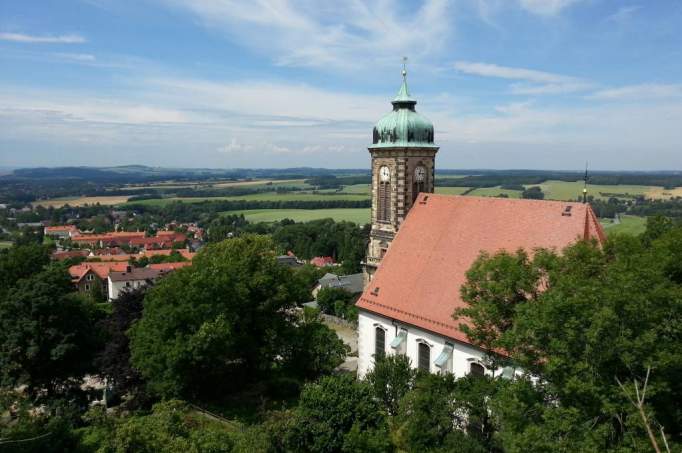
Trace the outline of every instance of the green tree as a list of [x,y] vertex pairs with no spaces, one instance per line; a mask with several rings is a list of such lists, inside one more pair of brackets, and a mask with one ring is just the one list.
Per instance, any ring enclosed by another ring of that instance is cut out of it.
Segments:
[[26,278],[42,270],[43,267],[49,263],[48,249],[41,245],[35,244],[14,246],[8,249],[0,250],[0,298],[14,285],[21,279]]
[[230,389],[238,389],[241,381],[257,379],[274,366],[288,340],[294,318],[291,311],[301,294],[300,280],[292,277],[292,270],[277,263],[271,240],[262,236],[245,236],[210,245],[195,258],[193,266],[180,269],[159,282],[146,297],[143,317],[130,329],[132,363],[147,380],[151,391],[165,397],[185,395],[195,396],[213,392],[224,392],[225,383],[230,382]]
[[94,305],[74,294],[69,276],[61,266],[55,265],[21,280],[0,301],[0,378],[3,385],[14,387],[25,384],[31,394],[38,394],[45,389],[50,397],[64,389],[64,385],[73,379],[77,380],[93,368],[93,358],[101,343],[101,337],[95,325],[101,315]]
[[174,400],[155,405],[152,412],[147,415],[136,415],[126,418],[110,418],[103,415],[95,416],[91,415],[94,424],[82,434],[81,446],[87,451],[151,453],[161,452],[178,453],[209,453],[232,452],[233,443],[232,434],[237,427],[212,420],[194,411],[185,402]]
[[534,186],[526,189],[522,192],[522,198],[529,199],[544,199],[545,195],[539,186]]
[[412,368],[410,359],[406,355],[400,354],[394,354],[377,359],[373,370],[366,375],[365,379],[372,389],[375,397],[382,402],[388,414],[392,416],[397,414],[400,401],[407,392],[412,388],[416,375],[416,371]]
[[[482,256],[469,273],[462,295],[469,306],[457,314],[468,316],[473,326],[466,332],[474,343],[486,348],[503,348],[517,365],[538,377],[541,384],[524,390],[524,400],[513,395],[505,399],[515,410],[504,404],[500,406],[506,448],[510,451],[541,451],[549,444],[565,445],[556,451],[637,451],[647,437],[641,419],[616,380],[626,383],[626,390],[634,394],[634,382],[642,382],[650,366],[652,371],[647,390],[646,409],[652,422],[661,425],[673,445],[679,442],[682,423],[682,410],[676,402],[682,400],[682,277],[682,228],[670,228],[651,241],[617,235],[603,246],[582,242],[567,248],[562,255],[547,251],[536,252],[533,260],[506,255]],[[522,416],[533,422],[521,421]],[[528,419],[529,412],[537,415]]]
[[344,374],[322,378],[318,383],[307,385],[302,392],[298,406],[289,425],[289,431],[283,434],[286,451],[336,452],[345,451],[357,451],[363,445],[376,445],[379,439],[384,439],[382,448],[374,451],[388,450],[388,437],[386,421],[379,404],[373,397],[371,388],[367,383],[356,381],[353,376]]

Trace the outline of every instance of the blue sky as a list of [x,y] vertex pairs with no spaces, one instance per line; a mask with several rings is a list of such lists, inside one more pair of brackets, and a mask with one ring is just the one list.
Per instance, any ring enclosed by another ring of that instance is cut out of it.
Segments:
[[582,169],[587,159],[593,169],[631,170],[682,169],[682,0],[356,0],[2,0],[0,12],[0,166],[111,165],[136,164],[197,167],[269,167],[312,166],[346,168],[367,167],[372,124],[391,109],[389,103],[399,87],[401,56],[408,55],[408,81],[419,111],[434,122],[440,151],[436,163],[442,168],[521,168]]

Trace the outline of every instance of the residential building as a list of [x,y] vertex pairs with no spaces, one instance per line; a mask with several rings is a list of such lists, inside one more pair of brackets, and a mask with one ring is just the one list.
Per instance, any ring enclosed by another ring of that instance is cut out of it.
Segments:
[[163,270],[155,269],[149,267],[141,268],[133,268],[129,266],[123,271],[113,271],[108,274],[108,301],[118,298],[121,293],[127,290],[131,290],[136,289],[154,282],[165,273]]
[[69,272],[71,276],[72,282],[76,287],[79,292],[88,293],[93,293],[97,290],[103,298],[108,296],[108,277],[110,272],[121,272],[126,270],[130,265],[126,262],[85,262],[70,267]]
[[313,291],[313,296],[317,298],[317,293],[324,288],[335,288],[342,289],[352,294],[362,293],[364,286],[364,273],[359,273],[341,276],[331,273],[326,273],[323,277],[319,279],[317,284]]

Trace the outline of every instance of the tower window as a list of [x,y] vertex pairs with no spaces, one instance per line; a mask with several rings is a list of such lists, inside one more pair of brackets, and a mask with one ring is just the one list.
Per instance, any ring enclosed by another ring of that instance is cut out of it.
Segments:
[[418,345],[418,369],[426,371],[430,371],[430,349],[429,345],[421,341]]
[[391,182],[390,169],[386,166],[379,167],[378,181],[379,179],[378,187],[377,220],[380,221],[386,222],[390,221],[390,213]]
[[385,355],[385,338],[386,334],[384,329],[380,327],[375,327],[375,360],[382,359]]

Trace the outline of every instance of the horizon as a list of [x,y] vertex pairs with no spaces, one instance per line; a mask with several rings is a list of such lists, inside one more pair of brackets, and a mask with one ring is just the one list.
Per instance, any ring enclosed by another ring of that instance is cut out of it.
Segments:
[[682,109],[682,38],[677,31],[682,21],[682,3],[602,0],[474,0],[374,1],[346,5],[305,0],[266,0],[239,6],[232,0],[146,0],[139,2],[104,0],[79,0],[70,4],[49,0],[38,5],[12,0],[0,6],[0,114],[0,168],[148,166],[165,168],[276,169],[299,167],[338,169],[367,168],[373,124],[390,111],[390,103],[400,85],[403,54],[407,56],[408,83],[419,112],[434,122],[438,169],[583,171],[586,160],[594,171],[682,171],[681,137]]

